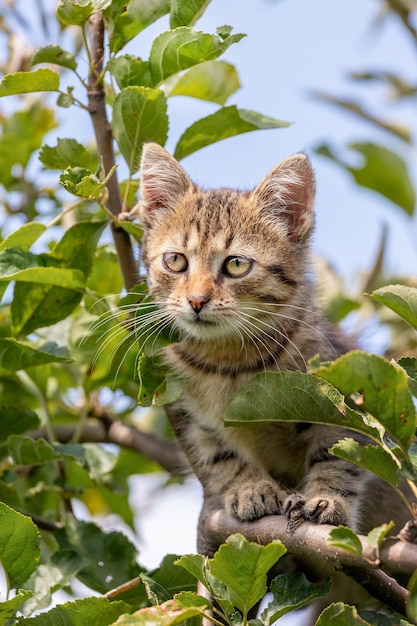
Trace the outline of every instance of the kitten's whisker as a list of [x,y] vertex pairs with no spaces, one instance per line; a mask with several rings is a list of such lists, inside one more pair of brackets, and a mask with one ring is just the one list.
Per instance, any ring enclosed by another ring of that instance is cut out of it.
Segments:
[[[300,357],[305,367],[306,367],[306,363],[304,358],[300,350],[294,342],[290,338],[288,334],[259,318],[255,316],[249,314],[242,310],[239,312],[249,320],[254,320],[268,328],[277,333],[289,343],[296,351]],[[298,369],[298,364],[295,358],[287,348],[283,344],[279,342],[277,338],[270,334],[265,330],[259,327],[251,321],[250,323],[262,333],[267,337],[277,344],[280,348],[284,350],[294,363],[294,364]]]
[[[265,358],[260,349],[258,344],[261,344],[264,348],[266,352],[272,359],[274,363],[278,366],[278,362],[275,354],[271,350],[267,343],[259,336],[259,331],[271,339],[276,343],[282,348],[284,347],[275,339],[269,336],[266,332],[261,329],[257,328],[250,320],[246,320],[246,324],[239,320],[240,326],[247,336],[258,352],[262,361],[265,371],[266,369],[266,365]],[[254,332],[251,327],[258,331],[258,333]]]
[[[245,307],[246,309],[258,313],[263,313],[268,315],[272,315],[276,317],[280,317],[286,320],[293,321],[303,325],[311,330],[323,339],[324,339],[331,349],[334,350],[334,347],[331,341],[324,333],[314,326],[310,324],[304,320],[298,317],[293,317],[284,313],[275,312],[273,311],[269,312],[261,308],[251,307]],[[317,315],[321,319],[322,319],[320,315],[313,310],[301,307],[294,307],[299,309],[304,312]],[[288,305],[281,305],[280,306],[285,307]]]

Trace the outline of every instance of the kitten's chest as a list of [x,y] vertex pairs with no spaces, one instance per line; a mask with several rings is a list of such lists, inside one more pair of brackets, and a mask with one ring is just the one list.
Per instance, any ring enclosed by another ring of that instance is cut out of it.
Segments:
[[203,374],[199,373],[187,377],[187,386],[182,399],[182,407],[197,420],[207,424],[219,424],[223,425],[223,416],[235,391],[243,385],[250,377],[238,376],[233,378],[220,375],[207,373]]
[[217,447],[232,451],[248,461],[266,469],[274,476],[287,477],[286,481],[289,487],[295,487],[302,476],[305,456],[300,449],[301,440],[297,438],[294,425],[277,422],[253,428],[224,427],[223,417],[233,395],[236,391],[251,379],[252,374],[243,373],[231,376],[199,371],[179,362],[171,352],[169,360],[176,371],[187,378],[187,386],[180,402],[181,408],[185,410],[191,420],[187,437],[195,443],[199,440],[199,458],[208,462],[218,452]]

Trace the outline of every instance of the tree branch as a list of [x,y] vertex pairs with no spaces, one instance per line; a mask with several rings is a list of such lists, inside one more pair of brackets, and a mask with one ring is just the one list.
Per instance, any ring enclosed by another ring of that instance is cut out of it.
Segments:
[[[88,107],[94,129],[99,156],[101,159],[106,175],[115,164],[115,158],[113,146],[113,137],[107,114],[105,99],[105,94],[102,77],[104,54],[104,25],[101,12],[97,12],[90,17],[91,29],[91,52],[92,66],[90,70],[88,82]],[[112,222],[112,231],[116,249],[126,289],[131,289],[139,280],[138,264],[136,262],[128,233]],[[118,216],[123,210],[122,202],[118,182],[117,174],[115,171],[107,183],[108,196],[107,207],[114,216]]]
[[231,517],[223,510],[206,502],[201,515],[200,526],[204,531],[205,541],[205,552],[210,554],[233,533],[241,533],[249,540],[264,544],[278,538],[284,543],[291,554],[304,557],[317,557],[318,553],[322,561],[331,565],[337,569],[343,569],[347,567],[360,567],[368,569],[377,569],[381,566],[394,573],[412,574],[417,567],[417,545],[403,542],[394,537],[385,540],[378,552],[370,546],[365,536],[358,535],[362,545],[362,555],[355,554],[335,547],[327,543],[331,532],[334,526],[314,524],[306,521],[291,533],[287,532],[287,519],[281,515],[265,517],[252,522],[241,522]]

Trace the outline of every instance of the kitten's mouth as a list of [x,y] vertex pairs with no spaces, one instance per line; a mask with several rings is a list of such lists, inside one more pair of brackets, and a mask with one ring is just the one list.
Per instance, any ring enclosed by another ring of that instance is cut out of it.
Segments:
[[215,326],[217,325],[215,321],[201,318],[201,317],[197,315],[193,318],[192,323],[196,324],[200,326]]

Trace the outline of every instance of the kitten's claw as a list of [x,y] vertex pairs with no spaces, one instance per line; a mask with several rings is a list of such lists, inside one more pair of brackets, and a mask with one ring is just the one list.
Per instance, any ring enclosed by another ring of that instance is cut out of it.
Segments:
[[282,505],[282,492],[274,481],[264,480],[259,482],[243,484],[229,490],[225,498],[226,509],[230,515],[242,521],[252,521],[268,515],[280,514]]
[[292,530],[300,524],[303,519],[317,524],[348,525],[348,518],[344,505],[338,500],[328,496],[318,496],[306,501],[302,495],[298,494],[292,494],[285,501],[283,507],[283,512],[289,520],[287,529]]
[[342,503],[335,498],[318,496],[306,502],[304,509],[305,518],[314,523],[320,524],[343,525],[349,525],[348,518],[345,508]]
[[294,494],[289,495],[284,502],[283,507],[283,514],[290,519],[295,517],[299,513],[303,511],[304,507],[306,501],[302,495],[297,493],[292,493]]

